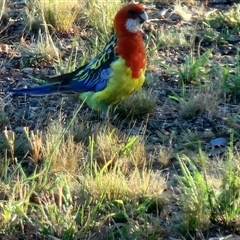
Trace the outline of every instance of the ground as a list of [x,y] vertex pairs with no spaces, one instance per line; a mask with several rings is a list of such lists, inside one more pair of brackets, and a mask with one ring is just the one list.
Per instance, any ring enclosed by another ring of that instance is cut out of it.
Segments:
[[[237,59],[240,40],[239,31],[226,35],[222,42],[213,40],[214,38],[198,17],[208,12],[221,11],[225,12],[232,8],[234,3],[230,2],[223,2],[209,1],[208,6],[202,7],[202,11],[192,15],[191,19],[185,20],[179,13],[169,14],[174,7],[170,4],[166,5],[158,4],[146,4],[146,8],[149,15],[149,20],[144,27],[143,35],[148,51],[148,65],[145,89],[156,99],[156,106],[147,114],[138,116],[114,115],[109,119],[111,127],[116,128],[121,132],[134,136],[144,134],[146,153],[151,156],[158,148],[164,148],[167,156],[166,163],[163,159],[153,164],[153,171],[161,170],[167,181],[167,191],[172,193],[165,214],[169,217],[161,224],[165,230],[162,239],[180,239],[179,234],[171,231],[171,226],[182,213],[179,206],[180,202],[178,193],[177,176],[181,174],[177,154],[183,153],[189,156],[194,152],[198,152],[200,143],[201,148],[211,161],[215,161],[226,152],[231,140],[231,132],[235,133],[234,145],[236,149],[239,144],[239,134],[240,122],[239,92],[234,96],[234,91],[230,93],[222,91],[221,86],[208,84],[218,78],[217,71],[213,74],[212,63],[216,62],[224,66],[233,64]],[[32,77],[39,78],[45,78],[56,74],[56,64],[50,55],[48,59],[33,53],[30,60],[27,49],[38,33],[25,31],[24,19],[21,15],[25,4],[8,1],[7,5],[8,13],[7,21],[11,18],[12,24],[5,29],[7,22],[2,24],[1,29],[2,34],[0,38],[0,74],[1,100],[2,114],[0,123],[1,130],[10,129],[19,134],[23,132],[25,127],[35,131],[45,129],[56,120],[65,124],[69,121],[81,103],[76,97],[58,95],[41,97],[26,96],[22,97],[12,96],[5,90],[10,87],[29,87],[36,83]],[[199,68],[205,68],[202,72],[191,79],[187,79],[183,84],[178,67],[183,67],[187,56],[192,55],[196,57],[208,51],[210,50],[209,54]],[[61,43],[62,56],[63,61],[69,58],[72,48],[73,33],[62,33],[53,36],[57,44]],[[223,239],[240,239],[240,237],[233,238],[232,229],[227,229],[216,224],[205,237],[196,235],[194,239],[221,239],[216,236],[230,236]],[[91,110],[84,104],[77,115],[78,123],[87,123],[94,125],[101,121],[97,113]],[[81,40],[86,42],[83,47],[79,49],[78,53],[81,59],[83,51],[91,46],[89,38],[95,39],[94,28],[81,21],[80,32]],[[169,39],[157,39],[164,36],[164,32],[169,33],[173,30],[173,35],[184,31],[186,44],[175,43],[171,44]],[[201,6],[202,2],[197,2],[197,7],[188,5],[188,11],[192,13]],[[161,9],[170,9],[164,14]],[[217,25],[215,29],[221,32]],[[191,105],[196,99],[196,105]],[[192,26],[198,26],[195,30]],[[189,28],[189,36],[186,35]],[[193,39],[191,34],[195,34]],[[234,88],[239,91],[238,87]]]

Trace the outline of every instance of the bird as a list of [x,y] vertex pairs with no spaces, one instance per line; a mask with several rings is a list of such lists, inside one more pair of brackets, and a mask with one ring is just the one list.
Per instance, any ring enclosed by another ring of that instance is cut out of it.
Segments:
[[78,93],[80,99],[84,101],[91,108],[100,112],[102,116],[107,116],[110,107],[116,104],[141,88],[145,80],[145,74],[147,62],[146,57],[146,52],[142,35],[142,24],[147,21],[148,16],[143,6],[135,3],[131,3],[122,7],[116,14],[113,22],[114,28],[113,33],[101,53],[84,65],[72,72],[48,78],[46,83],[36,87],[20,89],[14,88],[8,89],[8,92],[18,96],[27,94],[32,95],[61,94]]

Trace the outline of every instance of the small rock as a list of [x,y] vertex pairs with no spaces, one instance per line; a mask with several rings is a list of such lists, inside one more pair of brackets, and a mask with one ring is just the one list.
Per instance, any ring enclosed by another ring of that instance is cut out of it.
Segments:
[[210,145],[214,147],[226,146],[227,142],[228,141],[224,138],[220,137],[218,138],[213,139],[210,141]]
[[239,37],[234,35],[230,35],[227,40],[228,42],[234,44],[232,43],[236,43],[240,41],[240,38]]

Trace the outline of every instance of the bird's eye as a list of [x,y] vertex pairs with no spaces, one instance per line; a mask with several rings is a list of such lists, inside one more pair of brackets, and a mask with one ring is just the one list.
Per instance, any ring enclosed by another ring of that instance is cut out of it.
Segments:
[[130,10],[129,9],[128,14],[133,15],[137,14],[136,13],[136,11],[132,10]]

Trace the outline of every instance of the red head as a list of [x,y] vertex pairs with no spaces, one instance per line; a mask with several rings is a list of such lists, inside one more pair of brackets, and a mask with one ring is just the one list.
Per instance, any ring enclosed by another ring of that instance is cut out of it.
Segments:
[[130,33],[137,33],[140,28],[142,23],[148,19],[147,15],[142,5],[138,4],[132,4],[134,3],[124,6],[123,8],[119,10],[115,17],[114,22],[114,27],[118,35]]
[[116,33],[118,36],[118,41],[115,49],[116,53],[124,59],[127,67],[131,68],[133,78],[137,78],[141,75],[143,70],[145,70],[146,66],[146,55],[143,41],[142,36],[140,30],[142,23],[147,20],[147,14],[144,10],[143,6],[138,4],[129,4],[120,9],[116,15],[114,21],[114,26]]

